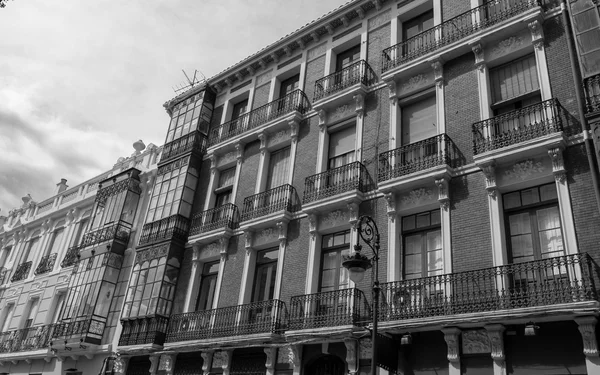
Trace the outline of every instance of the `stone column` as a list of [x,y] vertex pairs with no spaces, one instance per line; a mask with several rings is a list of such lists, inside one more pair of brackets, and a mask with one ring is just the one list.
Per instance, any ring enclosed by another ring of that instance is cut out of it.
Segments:
[[502,324],[493,324],[493,325],[484,326],[487,331],[490,342],[491,348],[491,355],[493,362],[494,375],[507,375],[505,361],[504,347],[503,336],[505,328]]
[[151,375],[155,375],[157,374],[160,357],[159,355],[150,355],[149,358],[151,365],[149,370],[149,374]]
[[212,368],[212,366],[214,351],[207,351],[205,352],[201,352],[201,356],[203,360],[203,364],[202,369],[203,375],[209,375]]
[[597,318],[594,316],[583,316],[585,317],[575,318],[576,323],[578,324],[578,328],[582,337],[585,357],[586,359],[586,368],[589,375],[595,374],[600,374],[600,360],[596,335],[596,330]]
[[266,370],[266,375],[274,375],[275,373],[275,364],[277,357],[277,347],[266,347],[265,346],[264,351],[266,355],[266,360],[265,364]]

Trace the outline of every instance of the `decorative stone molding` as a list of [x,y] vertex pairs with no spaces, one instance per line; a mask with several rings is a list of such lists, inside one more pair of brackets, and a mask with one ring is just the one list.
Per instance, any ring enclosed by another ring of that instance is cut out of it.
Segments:
[[349,216],[348,222],[352,225],[353,225],[357,222],[358,218],[359,208],[359,204],[355,202],[347,202],[347,205]]
[[543,173],[545,168],[541,162],[530,159],[524,161],[515,163],[512,168],[504,171],[504,175],[509,178],[515,180],[520,180],[522,181],[535,174]]
[[160,362],[158,370],[166,371],[165,372],[166,375],[171,375],[173,374],[175,359],[176,361],[176,354],[162,354],[160,358]]
[[432,200],[433,194],[431,190],[424,188],[418,188],[411,191],[406,195],[402,197],[402,204],[408,206],[415,206],[420,204],[425,201]]
[[402,90],[403,92],[412,90],[423,85],[427,82],[427,77],[423,74],[418,74],[416,75],[411,77],[402,84]]
[[596,334],[596,330],[597,318],[593,316],[586,316],[579,318],[575,318],[579,330],[583,340],[583,350],[584,354],[588,357],[598,357],[599,355]]
[[435,81],[437,86],[441,88],[442,87],[444,82],[443,69],[443,61],[439,58],[431,62],[431,65],[433,69]]
[[347,16],[345,15],[343,15],[340,19],[342,22],[344,26],[344,27],[348,27],[349,23],[349,20]]
[[281,221],[276,223],[276,225],[278,233],[278,239],[281,243],[286,241],[287,240],[287,236],[288,222],[286,221]]
[[259,151],[260,149],[261,156],[263,156],[264,157],[266,153],[267,141],[267,137],[265,133],[264,132],[260,132],[257,136],[260,142]]
[[338,106],[334,111],[332,111],[329,115],[329,122],[334,122],[338,120],[344,119],[345,117],[352,116],[353,114],[351,105],[347,104],[346,104]]
[[516,49],[523,44],[523,39],[518,36],[512,36],[499,42],[493,47],[492,52],[493,56],[500,56],[505,55],[511,51]]
[[227,78],[226,77],[225,82],[229,88],[230,87],[233,85],[233,81],[229,78]]
[[72,224],[75,220],[79,213],[79,210],[80,209],[76,208],[68,211],[65,216],[65,225],[68,226]]
[[302,51],[303,50],[307,47],[306,46],[303,40],[301,38],[296,41]]
[[327,113],[325,110],[321,109],[317,112],[319,119],[319,127],[321,132],[325,131],[325,127],[327,120]]
[[201,352],[201,356],[203,361],[202,370],[204,375],[208,375],[209,374],[212,367],[214,352],[215,351],[207,351],[205,352]]
[[543,46],[544,39],[542,26],[539,20],[536,19],[529,22],[528,23],[528,27],[531,33],[532,39],[532,43],[535,47],[537,49],[541,49]]
[[51,226],[51,222],[50,219],[46,219],[48,220],[43,221],[41,225],[41,233],[42,235],[48,232]]
[[349,220],[349,216],[344,210],[339,209],[337,210],[331,211],[326,215],[322,216],[321,224],[326,227],[334,227],[346,224]]
[[384,196],[385,199],[387,204],[387,214],[388,216],[391,220],[393,222],[395,221],[396,213],[396,206],[395,195],[392,193],[386,193]]
[[150,355],[149,358],[151,365],[149,371],[150,374],[152,375],[156,375],[158,368],[160,356],[158,355]]
[[238,163],[242,163],[241,162],[243,158],[244,148],[244,144],[242,143],[237,143],[235,146],[236,151],[237,153],[236,158]]
[[392,105],[396,105],[398,101],[397,94],[397,85],[395,81],[393,80],[388,82],[387,81],[387,85],[389,90],[389,98]]
[[353,98],[355,102],[356,109],[355,110],[357,114],[361,117],[363,116],[364,112],[364,103],[365,105],[364,95],[360,94],[355,94],[353,97]]
[[290,350],[290,356],[289,360],[293,365],[295,369],[299,369],[301,365],[302,361],[302,348],[303,348],[301,344],[296,344],[298,345],[291,345],[289,346]]
[[284,51],[287,57],[291,57],[292,53],[292,51],[291,47],[287,46],[285,46],[284,49]]
[[297,120],[291,120],[289,121],[290,131],[290,137],[293,143],[297,142],[299,126],[299,124]]
[[440,178],[436,178],[435,183],[438,189],[438,201],[440,202],[440,206],[446,211],[448,210],[450,201],[449,194],[448,183],[448,179],[444,177]]
[[271,59],[276,63],[280,62],[279,61],[279,56],[274,52],[270,54]]
[[503,325],[499,324],[484,326],[487,331],[491,347],[491,357],[496,361],[502,361],[505,359],[504,348],[503,335],[505,328]]
[[246,253],[248,254],[251,252],[252,248],[252,242],[254,233],[250,230],[245,230],[244,233],[245,241],[245,245]]
[[[257,62],[259,62],[259,64],[263,70],[267,68],[268,64],[263,60],[261,59]],[[270,77],[269,78],[270,80]]]
[[266,359],[265,366],[267,370],[273,370],[274,368],[276,358],[277,348],[278,347],[266,347],[264,348],[264,352],[266,355]]
[[208,155],[208,158],[210,162],[210,171],[211,175],[214,175],[217,169],[217,155],[214,153],[212,153]]
[[490,341],[486,330],[482,329],[475,330],[468,330],[462,332],[462,354],[476,354],[491,353]]
[[372,1],[377,11],[381,10],[382,4],[381,0],[374,0]]
[[449,328],[441,329],[444,334],[444,338],[447,344],[448,350],[447,357],[449,362],[459,362],[460,360],[459,338],[461,333],[461,329],[454,327]]
[[565,171],[562,149],[563,148],[558,147],[547,150],[551,159],[552,163],[553,174],[557,182],[563,183],[566,179],[566,169]]
[[117,374],[125,374],[128,362],[130,358],[123,358],[122,356],[118,356],[114,362],[114,366],[113,369],[116,375]]
[[484,174],[486,179],[486,189],[489,196],[495,199],[497,195],[496,177],[495,170],[495,161],[493,161],[480,166],[480,168]]
[[311,236],[312,239],[314,239],[316,235],[317,229],[317,224],[318,218],[316,214],[308,214],[309,226],[309,232]]
[[255,72],[255,69],[251,66],[250,65],[246,68],[250,76],[254,76]]
[[[268,141],[265,141],[265,149],[268,143],[269,147],[275,145],[276,145],[284,141],[285,140],[290,138],[290,134],[291,130],[289,129],[284,129],[272,134],[268,137]],[[261,152],[263,148],[262,143],[262,139],[261,142]]]
[[237,72],[236,74],[235,72],[235,75],[237,79],[237,80],[241,82],[242,81],[244,77],[242,73],[241,72]]
[[470,45],[475,56],[475,65],[478,69],[479,71],[483,71],[485,67],[485,60],[483,46],[480,42],[476,42],[476,43]]
[[[314,42],[318,42],[320,38],[317,32],[314,31],[310,33],[310,35]],[[311,58],[310,53],[309,54],[309,58]],[[312,57],[314,57],[313,55]]]
[[357,340],[353,339],[344,339],[344,343],[346,347],[346,360],[349,374],[356,374],[358,371],[358,353],[357,349],[358,345]]
[[360,19],[363,20],[365,18],[365,14],[364,10],[360,7],[359,6],[356,10],[357,13]]
[[325,27],[329,35],[333,35],[334,33],[334,29],[330,24],[326,24]]

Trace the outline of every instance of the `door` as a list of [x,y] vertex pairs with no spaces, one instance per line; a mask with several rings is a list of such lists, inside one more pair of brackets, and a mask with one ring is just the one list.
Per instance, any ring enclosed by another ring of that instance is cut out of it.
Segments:
[[253,307],[250,311],[248,329],[253,332],[263,332],[275,327],[271,325],[275,322],[273,314],[273,302],[276,279],[279,248],[274,248],[257,252],[254,286],[252,296]]
[[424,32],[434,27],[433,9],[414,18],[402,23],[402,36],[403,44],[402,55],[403,59],[408,59],[421,54],[435,46],[435,35],[433,32],[425,33]]
[[240,133],[246,130],[248,123],[248,116],[242,116],[247,113],[248,105],[248,99],[246,99],[233,105],[232,115],[228,131],[230,137]]
[[362,77],[360,64],[356,64],[360,59],[360,45],[358,45],[342,52],[337,55],[336,66],[336,73],[334,83],[334,91],[359,83]]

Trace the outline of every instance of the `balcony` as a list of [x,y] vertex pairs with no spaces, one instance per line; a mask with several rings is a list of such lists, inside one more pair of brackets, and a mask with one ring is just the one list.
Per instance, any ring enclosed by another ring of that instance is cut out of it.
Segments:
[[52,271],[54,267],[56,261],[57,255],[57,253],[52,253],[54,254],[49,254],[42,257],[39,263],[34,272],[35,275],[39,275],[47,273]]
[[[287,184],[247,197],[244,199],[241,217],[241,222],[249,222],[253,224],[259,221],[264,221],[284,219],[291,220],[291,214],[300,209],[300,201],[295,189],[292,185]],[[242,226],[248,226],[250,223],[243,223]]]
[[0,333],[0,353],[11,353],[29,351],[42,350],[47,351],[48,346],[50,345],[53,329],[53,325],[38,326],[9,331]]
[[28,261],[20,264],[17,266],[13,275],[11,278],[11,282],[14,282],[26,279],[29,275],[32,265],[32,261]]
[[538,0],[492,0],[478,7],[461,14],[395,45],[383,50],[382,63],[382,77],[386,79],[400,68],[412,61],[445,47],[446,52],[454,48],[464,48],[470,50],[470,45],[458,42],[471,35],[474,40],[474,35],[483,36],[483,34],[498,34],[498,26],[487,33],[484,31],[504,22],[503,28],[511,27],[505,21],[524,13],[531,9],[539,9]]
[[118,222],[106,225],[101,228],[97,228],[85,234],[83,237],[81,248],[96,245],[103,242],[108,241],[116,240],[121,242],[127,244],[131,230],[131,224],[119,220]]
[[167,329],[169,318],[157,315],[156,316],[146,317],[129,320],[125,320],[121,321],[123,328],[119,341],[119,346],[143,345],[148,344],[162,346],[165,340],[165,333]]
[[290,303],[290,316],[287,331],[314,329],[331,328],[343,326],[361,326],[370,322],[370,308],[362,291],[356,288],[352,288],[292,297]]
[[195,215],[192,221],[190,232],[190,237],[195,236],[200,237],[209,241],[218,237],[221,237],[225,233],[231,234],[233,230],[237,228],[239,224],[239,216],[238,207],[233,204],[229,203],[227,204],[201,212]]
[[400,183],[404,184],[412,180],[421,180],[428,177],[434,177],[446,172],[457,166],[459,159],[459,152],[452,140],[445,134],[442,134],[379,154],[379,170],[378,174],[379,188],[385,190],[391,186]]
[[340,70],[315,81],[315,88],[313,106],[315,110],[319,110],[323,108],[332,108],[338,106],[340,103],[349,101],[357,94],[365,95],[371,85],[377,83],[377,78],[374,71],[365,60],[360,60]]
[[372,180],[365,166],[359,162],[354,162],[314,175],[310,176],[305,179],[305,187],[303,199],[303,211],[321,211],[331,209],[338,205],[344,205],[350,201],[362,201],[365,193],[373,189],[373,185]]
[[61,267],[64,268],[69,267],[74,265],[79,261],[80,255],[80,247],[76,245],[77,246],[73,246],[68,249],[66,254],[61,263]]
[[182,155],[186,153],[191,152],[201,155],[205,152],[207,144],[207,137],[196,130],[184,136],[170,142],[164,145],[160,162],[164,163],[174,158]]
[[175,315],[171,317],[168,328],[166,342],[170,343],[184,341],[213,339],[227,341],[225,338],[236,336],[261,335],[264,341],[264,334],[277,334],[283,329],[287,313],[285,304],[278,300],[267,300],[254,303]]
[[586,102],[586,106],[585,110],[586,112],[586,116],[593,114],[598,114],[600,111],[600,74],[584,79],[584,90]]
[[550,314],[553,307],[557,311],[573,310],[578,303],[595,302],[598,298],[595,281],[600,275],[596,266],[587,254],[577,254],[513,264],[477,270],[381,284],[379,320],[385,322],[404,320],[430,318],[441,324],[443,318],[453,322],[460,318],[460,314],[470,314],[477,313],[478,320],[496,316],[522,316],[536,311],[537,307],[544,306],[543,311],[537,309],[542,314]]
[[[304,92],[300,90],[296,90],[281,98],[273,101],[244,114],[236,119],[225,123],[216,128],[211,130],[208,141],[208,148],[230,139],[237,138],[250,130],[261,128],[269,128],[277,123],[282,123],[286,128],[289,127],[287,121],[283,121],[289,117],[294,118],[298,118],[306,113],[310,108],[310,104]],[[279,119],[283,120],[281,121],[275,121]]]
[[473,124],[474,154],[478,160],[487,157],[499,157],[503,154],[519,152],[520,155],[543,145],[546,150],[549,144],[563,141],[563,126],[567,121],[566,112],[556,99],[551,99],[516,110]]
[[186,218],[177,214],[150,223],[144,224],[139,242],[139,246],[166,240],[175,239],[185,242],[187,239],[190,221]]
[[106,324],[106,318],[93,315],[94,316],[83,318],[79,318],[75,320],[56,323],[53,331],[52,338],[53,341],[58,341],[66,346],[71,345],[78,347],[80,343],[84,342],[99,345],[103,335]]

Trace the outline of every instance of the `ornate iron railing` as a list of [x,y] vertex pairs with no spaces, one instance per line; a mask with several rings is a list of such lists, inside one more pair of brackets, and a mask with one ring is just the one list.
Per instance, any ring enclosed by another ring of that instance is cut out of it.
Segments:
[[564,110],[557,99],[551,99],[532,105],[481,121],[473,124],[474,155],[531,140],[547,135],[559,132],[563,130],[563,122],[566,122]]
[[228,228],[233,229],[237,228],[239,221],[238,207],[236,205],[229,203],[215,208],[200,212],[193,217],[190,232],[190,236],[208,232],[218,229]]
[[15,271],[11,278],[11,282],[14,282],[26,279],[29,275],[32,265],[32,261],[30,261],[19,264],[15,270]]
[[77,263],[80,257],[80,247],[77,245],[70,247],[64,257],[62,263],[61,261],[61,266],[62,268],[69,267]]
[[207,144],[207,137],[196,130],[186,135],[164,145],[161,157],[161,163],[166,161],[172,158],[183,154],[187,152],[194,151],[199,154],[203,154],[205,152]]
[[51,325],[38,326],[9,331],[0,333],[0,353],[7,353],[25,351],[30,351],[47,348],[50,344],[54,325],[50,324]]
[[290,303],[290,315],[287,330],[293,330],[350,325],[362,325],[370,320],[370,308],[366,299],[362,291],[356,288],[352,288],[306,295],[296,296],[292,297]]
[[596,280],[599,275],[588,254],[575,254],[527,262],[511,264],[496,267],[382,284],[379,314],[379,319],[385,321],[482,312],[570,303],[594,300],[598,298]]
[[354,162],[314,175],[310,176],[305,179],[305,187],[303,199],[303,203],[308,203],[340,194],[346,192],[357,190],[361,192],[366,192],[372,189],[372,180],[365,166],[359,162]]
[[102,183],[99,184],[98,193],[97,191],[95,201],[103,205],[108,198],[108,197],[116,195],[124,191],[128,190],[133,192],[137,194],[141,194],[141,189],[140,182],[137,178],[129,177],[122,180],[113,183],[107,186],[102,186]]
[[178,239],[185,242],[187,239],[188,232],[190,225],[190,220],[180,215],[176,214],[144,225],[142,231],[139,242],[139,246],[146,244],[168,239]]
[[364,60],[360,60],[344,68],[325,77],[318,79],[315,83],[314,101],[316,101],[333,94],[341,91],[356,84],[362,84],[368,86],[374,85],[377,81],[375,73],[368,63]]
[[302,90],[295,90],[282,98],[275,100],[253,110],[235,119],[225,123],[211,130],[208,142],[208,146],[212,146],[250,130],[282,116],[292,113],[296,111],[304,115],[310,108],[310,103]]
[[294,212],[298,211],[300,207],[299,199],[295,189],[292,185],[287,184],[247,197],[244,200],[241,221],[243,221],[257,218],[281,211]]
[[0,285],[2,285],[8,281],[8,277],[9,271],[8,269],[4,267],[0,267]]
[[379,157],[379,164],[378,181],[383,181],[417,172],[441,165],[447,165],[455,168],[458,155],[456,147],[450,137],[445,134],[441,134],[436,136],[391,150],[380,154]]
[[458,41],[480,30],[485,29],[510,18],[527,10],[539,6],[538,0],[491,0],[484,4],[461,14],[410,38],[383,50],[382,67],[382,72],[385,72],[451,43]]
[[174,315],[170,319],[167,334],[166,342],[183,341],[254,334],[263,333],[276,333],[283,328],[287,313],[285,303],[279,300],[267,300],[248,304]]
[[584,79],[583,83],[585,95],[586,103],[586,110],[585,108],[587,114],[596,112],[600,111],[600,74]]
[[124,243],[128,242],[131,229],[131,224],[123,221],[118,221],[118,222],[99,228],[97,228],[91,231],[86,233],[83,237],[81,247],[85,247],[95,245],[106,241],[113,240],[118,240]]
[[124,346],[146,344],[153,344],[162,345],[165,340],[165,334],[168,326],[169,318],[157,315],[156,316],[146,317],[129,320],[123,320],[121,321],[123,328],[119,341],[119,346]]
[[55,339],[70,337],[76,335],[84,335],[88,333],[90,326],[91,318],[86,319],[78,320],[59,323],[55,324],[55,327],[53,331],[52,338]]
[[57,257],[57,253],[54,253],[43,256],[40,261],[34,272],[35,275],[39,275],[47,273],[52,271],[54,267]]

